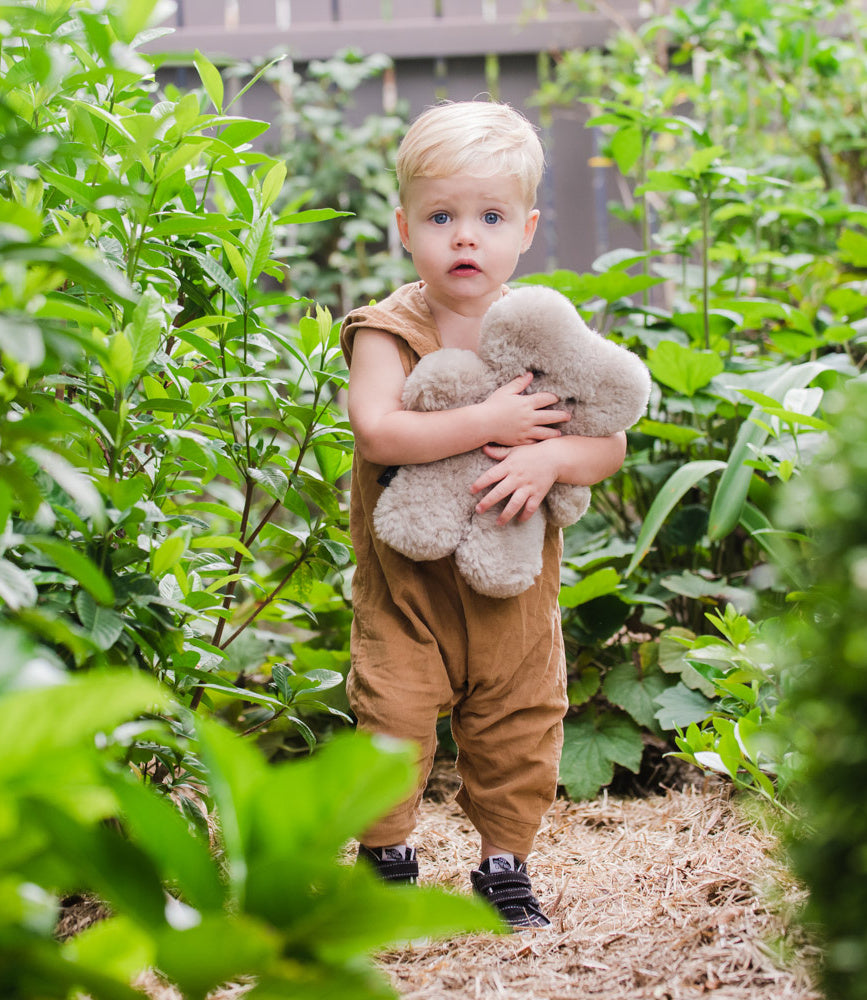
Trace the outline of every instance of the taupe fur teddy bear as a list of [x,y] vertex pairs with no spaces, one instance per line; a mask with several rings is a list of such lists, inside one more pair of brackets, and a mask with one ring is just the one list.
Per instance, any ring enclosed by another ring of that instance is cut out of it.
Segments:
[[[553,408],[571,411],[571,420],[556,425],[564,433],[603,437],[632,426],[646,409],[650,388],[649,372],[637,355],[589,330],[567,297],[546,286],[526,286],[509,292],[490,307],[483,319],[478,353],[447,347],[424,356],[406,380],[402,400],[404,408],[423,412],[482,403],[493,391],[529,370],[535,374],[529,392],[552,392],[560,399]],[[430,463],[401,466],[384,490],[374,510],[374,529],[382,540],[412,560],[433,560],[454,553],[457,567],[473,589],[490,597],[511,597],[529,588],[541,570],[546,520],[562,528],[580,519],[589,507],[590,489],[555,482],[538,511],[526,522],[495,523],[505,501],[480,515],[474,511],[479,498],[469,491],[474,481],[496,462],[479,449]]]

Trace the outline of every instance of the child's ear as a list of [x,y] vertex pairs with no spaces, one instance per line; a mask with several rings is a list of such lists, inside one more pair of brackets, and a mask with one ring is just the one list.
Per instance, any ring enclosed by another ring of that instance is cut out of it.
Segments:
[[534,209],[529,213],[525,223],[524,236],[521,247],[522,253],[528,250],[532,243],[536,230],[540,214],[539,209]]
[[398,229],[399,236],[402,244],[407,251],[411,253],[411,248],[409,240],[409,233],[407,217],[403,206],[398,206],[395,210],[395,217]]

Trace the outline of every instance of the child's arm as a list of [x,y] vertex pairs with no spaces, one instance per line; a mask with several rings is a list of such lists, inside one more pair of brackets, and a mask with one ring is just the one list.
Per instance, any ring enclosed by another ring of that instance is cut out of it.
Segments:
[[623,431],[608,437],[586,437],[570,435],[536,443],[531,447],[504,448],[500,447],[485,447],[486,453],[499,462],[476,480],[471,489],[474,494],[490,487],[475,509],[481,514],[499,501],[510,498],[497,520],[497,524],[505,524],[515,516],[519,522],[528,520],[536,511],[555,481],[588,487],[615,473],[621,466],[625,457],[626,436]]
[[402,408],[401,397],[406,378],[395,337],[383,331],[365,328],[356,332],[350,369],[348,408],[358,450],[363,457],[376,464],[397,465],[429,462],[465,452],[492,442],[508,446],[523,445],[560,438],[560,431],[550,425],[569,419],[567,411],[542,409],[557,402],[557,396],[547,392],[521,395],[533,377],[528,373],[496,391],[484,402],[455,409],[431,412],[408,411]]

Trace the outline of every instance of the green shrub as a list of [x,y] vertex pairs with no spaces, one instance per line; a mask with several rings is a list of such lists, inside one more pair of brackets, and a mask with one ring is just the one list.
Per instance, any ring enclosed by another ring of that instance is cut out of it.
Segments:
[[[736,719],[758,723],[745,702],[733,715],[731,697],[715,684],[741,669],[763,686],[748,652],[729,645],[712,676],[682,682],[682,656],[669,657],[654,647],[661,636],[679,636],[694,645],[691,659],[724,615],[708,617],[708,610],[732,605],[738,615],[775,616],[784,611],[786,592],[804,586],[803,571],[782,558],[785,540],[773,514],[779,489],[809,466],[828,430],[823,410],[825,393],[857,375],[864,362],[867,303],[862,276],[867,257],[863,207],[847,202],[866,140],[863,128],[835,110],[845,104],[841,88],[864,89],[863,15],[851,9],[840,35],[821,35],[817,22],[840,11],[836,0],[794,5],[764,0],[742,4],[700,0],[617,36],[607,49],[568,52],[536,96],[540,104],[586,104],[604,156],[595,161],[619,172],[626,203],[611,209],[634,229],[634,243],[602,254],[586,275],[564,270],[520,279],[555,286],[572,300],[591,325],[644,356],[656,384],[647,416],[630,433],[626,463],[617,475],[595,489],[592,511],[566,533],[562,601],[574,711],[567,730],[565,786],[591,795],[617,765],[638,768],[643,730],[660,735],[659,723],[695,725],[683,753],[718,754],[720,739],[733,772],[764,787],[766,756],[760,768],[737,744]],[[785,687],[784,678],[775,677],[767,688]]]
[[[365,867],[337,863],[344,842],[403,796],[415,781],[414,753],[407,747],[377,746],[358,735],[339,737],[306,762],[268,765],[254,747],[224,727],[202,718],[190,723],[185,759],[199,758],[211,794],[199,783],[197,793],[208,801],[217,824],[218,851],[214,855],[205,836],[192,831],[171,802],[122,764],[132,736],[171,739],[153,713],[179,718],[185,715],[166,688],[140,672],[116,669],[71,676],[44,663],[23,633],[0,629],[0,750],[5,760],[0,805],[0,995],[9,1000],[67,999],[83,991],[94,1000],[134,1000],[142,995],[129,986],[141,974],[153,968],[192,1000],[237,977],[254,976],[256,997],[380,999],[396,995],[365,957],[371,949],[422,935],[498,929],[497,917],[481,902],[427,888],[405,894],[385,886]],[[60,896],[91,891],[110,906],[110,915],[62,944],[54,936]]]
[[825,978],[829,999],[850,1000],[867,997],[867,925],[864,920],[867,888],[867,781],[867,546],[867,384],[859,379],[827,403],[834,430],[828,446],[810,471],[785,495],[782,516],[792,529],[809,528],[815,539],[806,549],[804,564],[813,582],[808,591],[800,595],[800,622],[791,635],[795,652],[780,650],[795,672],[788,708],[794,725],[788,737],[797,756],[792,794],[802,821],[793,832],[790,847],[794,865],[810,890],[806,918],[817,923],[824,937]]
[[[152,61],[139,53],[155,3],[118,3],[95,9],[83,4],[38,4],[4,8],[0,54],[0,119],[5,137],[0,172],[0,350],[2,354],[0,473],[0,591],[3,616],[24,628],[70,667],[134,664],[166,680],[181,699],[197,707],[202,700],[241,728],[268,738],[269,752],[279,756],[305,749],[344,715],[340,699],[328,694],[342,681],[348,618],[341,571],[350,561],[345,507],[338,484],[350,461],[351,433],[335,398],[346,374],[330,313],[277,290],[289,235],[309,217],[291,206],[275,211],[286,179],[286,164],[251,147],[269,125],[232,114],[218,70],[201,54],[195,58],[203,90],[159,93]],[[316,622],[316,607],[333,623],[315,658],[305,654],[302,642]],[[314,214],[320,220],[340,215],[325,207]],[[290,305],[301,309],[297,322],[288,319]]]

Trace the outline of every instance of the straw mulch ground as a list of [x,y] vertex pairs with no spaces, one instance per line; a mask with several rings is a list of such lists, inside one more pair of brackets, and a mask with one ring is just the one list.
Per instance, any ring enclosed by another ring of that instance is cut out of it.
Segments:
[[[474,936],[404,948],[379,956],[379,964],[404,1000],[695,1000],[711,995],[717,1000],[822,1000],[810,979],[817,953],[789,922],[802,894],[778,858],[777,841],[758,816],[748,817],[723,783],[687,783],[639,798],[603,795],[591,802],[558,801],[550,811],[529,862],[536,892],[553,921],[552,930],[503,936]],[[422,881],[468,893],[470,869],[477,863],[478,837],[451,800],[456,776],[447,768],[438,768],[424,804],[417,838]],[[179,1000],[179,993],[149,974],[137,984],[153,1000]],[[220,989],[209,1000],[240,1000],[250,990],[250,983]]]
[[[568,1000],[691,1000],[711,994],[718,1000],[745,1000],[760,997],[776,1000],[817,1000],[807,971],[816,956],[786,923],[799,899],[799,889],[775,857],[776,841],[755,819],[749,820],[732,803],[726,786],[689,786],[644,798],[602,797],[587,803],[557,802],[546,820],[529,863],[537,894],[553,920],[553,930],[418,945],[385,955],[379,961],[405,1000]],[[477,837],[459,810],[449,802],[425,802],[417,840],[422,880],[468,892],[468,871],[477,861]]]

